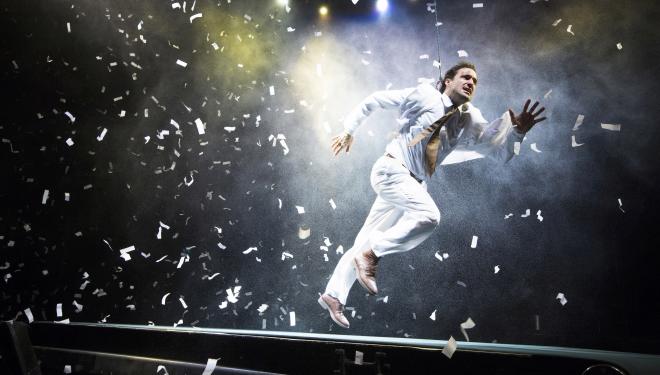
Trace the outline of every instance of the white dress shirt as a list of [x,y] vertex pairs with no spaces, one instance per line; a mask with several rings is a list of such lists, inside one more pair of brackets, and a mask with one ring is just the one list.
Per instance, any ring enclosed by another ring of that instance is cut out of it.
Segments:
[[[348,114],[344,121],[344,130],[352,135],[369,115],[379,108],[386,109],[399,108],[400,114],[397,120],[399,124],[398,135],[385,147],[387,152],[402,162],[406,168],[421,180],[429,179],[424,167],[424,152],[430,136],[410,148],[408,145],[411,140],[424,129],[430,126],[444,115],[454,105],[447,95],[440,93],[431,83],[423,83],[415,87],[400,90],[378,91],[370,95]],[[460,107],[460,116],[456,113],[440,130],[441,147],[438,152],[437,164],[452,164],[483,157],[487,155],[504,163],[513,157],[515,142],[522,142],[524,135],[514,130],[508,111],[499,118],[489,124],[484,118],[480,110],[468,102]]]

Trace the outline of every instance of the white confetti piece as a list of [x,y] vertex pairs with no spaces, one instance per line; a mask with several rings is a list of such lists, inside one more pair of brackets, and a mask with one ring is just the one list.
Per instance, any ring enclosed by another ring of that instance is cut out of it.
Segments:
[[439,61],[435,60],[434,60],[432,64],[434,68],[436,68],[440,69],[441,65],[441,63]]
[[476,248],[477,246],[478,236],[474,236],[474,234],[471,241],[471,248]]
[[420,60],[429,59],[429,55],[427,54],[422,54],[424,55],[420,55],[419,58]]
[[69,137],[66,141],[66,144],[71,147],[72,146],[74,145],[74,141],[70,138]]
[[436,320],[436,315],[437,309],[433,311],[429,318],[434,321]]
[[97,136],[97,141],[102,141],[107,133],[107,128],[104,128],[99,136]]
[[557,294],[556,299],[560,299],[559,300],[562,305],[562,306],[566,304],[567,303],[567,299],[566,299],[564,294],[562,293],[558,293],[558,296]]
[[70,119],[71,123],[74,123],[76,119],[70,112],[66,111],[64,114]]
[[309,228],[303,229],[305,228],[300,227],[298,231],[298,237],[303,240],[309,238],[311,233],[311,229]]
[[622,50],[623,46],[622,43],[617,43],[616,47],[617,47],[618,50]]
[[275,94],[275,88],[274,86],[270,86],[269,89],[269,94],[272,96],[276,95]]
[[482,8],[484,7],[483,3],[473,3],[473,8]]
[[575,135],[572,135],[571,140],[571,145],[573,148],[578,147],[584,145],[584,143],[578,143],[576,140]]
[[71,26],[70,22],[67,22],[67,32],[70,33],[71,33]]
[[499,264],[498,266],[497,264],[494,268],[494,273],[497,274],[500,270]]
[[361,63],[366,66],[367,65],[371,64],[370,63],[370,62],[364,59],[361,59]]
[[34,320],[34,318],[30,308],[28,308],[24,310],[24,312],[27,318],[29,323],[32,323]]
[[520,142],[514,142],[514,153],[515,155],[519,155],[520,154],[521,144]]
[[191,16],[190,15],[189,21],[190,19],[190,23],[194,22],[192,21],[198,18],[202,18],[202,13],[198,13],[196,14],[195,14]]
[[552,93],[552,89],[551,89],[545,94],[544,95],[544,99],[547,99],[550,95]]
[[223,301],[219,306],[220,309],[225,309],[228,305],[228,301]]
[[295,28],[291,27],[287,27],[287,32],[294,32],[295,30]]
[[572,30],[572,24],[568,26],[566,30],[569,33],[573,35],[575,35],[573,31]]
[[170,292],[166,293],[161,299],[161,304],[164,305],[165,305],[167,297],[170,295]]
[[83,305],[78,303],[78,302],[74,300],[72,303],[72,304],[75,308],[75,312],[78,313],[82,311],[83,309]]
[[456,342],[454,338],[450,336],[450,338],[445,346],[442,350],[442,354],[446,356],[451,359],[457,348],[457,346]]
[[60,318],[63,316],[62,306],[62,303],[58,303],[57,305],[56,303],[56,315],[59,319]]
[[504,219],[508,219],[513,216],[515,215],[512,213],[508,213],[510,214],[506,214],[504,218]]
[[337,209],[336,208],[336,205],[333,199],[330,199],[329,202],[333,210]]
[[558,19],[554,21],[552,25],[554,27],[556,27],[562,20],[563,19]]
[[458,57],[462,58],[464,57],[468,57],[468,53],[464,50],[458,50],[457,53],[458,53]]
[[296,318],[295,311],[291,311],[289,314],[290,318],[290,326],[292,326],[292,327],[296,325]]
[[525,214],[521,215],[521,217],[525,218],[530,216],[531,215],[531,211],[530,209],[526,209],[526,210]]
[[443,261],[443,259],[442,255],[438,254],[440,253],[436,251],[434,255],[436,259],[440,260],[438,261]]
[[47,189],[45,189],[42,196],[42,205],[45,205],[49,197],[49,190]]
[[541,222],[543,221],[543,216],[541,216],[541,210],[538,210],[536,214],[537,215],[537,219]]
[[620,131],[621,129],[621,125],[619,124],[609,124],[601,123],[601,128],[612,131]]
[[180,297],[179,300],[184,309],[187,309],[188,307],[186,303],[183,298],[184,297]]
[[216,367],[219,358],[217,359],[208,358],[207,363],[204,370],[203,371],[202,375],[208,375],[212,374]]
[[571,129],[574,131],[576,131],[582,124],[585,116],[581,114],[579,114],[577,118],[573,128]]
[[[169,374],[165,366],[161,365],[160,364],[157,368],[157,373],[158,375],[169,375]],[[163,373],[161,374],[161,371],[163,371]]]
[[355,359],[354,363],[357,365],[362,365],[363,363],[363,361],[364,353],[356,350],[355,355]]
[[177,59],[176,64],[180,66],[185,67],[187,66],[187,63],[179,59]]
[[304,214],[305,212],[305,211],[304,207],[300,206],[295,206],[297,210],[298,214]]
[[198,131],[199,135],[201,135],[205,134],[204,125],[200,118],[198,118],[194,121]]
[[625,213],[625,212],[622,207],[622,202],[621,198],[618,198],[619,208],[621,211]]
[[532,143],[530,147],[534,152],[540,153],[543,151],[540,151],[537,147],[536,143]]
[[129,253],[135,250],[135,246],[130,246],[119,250],[121,254],[120,257],[127,261],[131,259],[131,257]]
[[63,373],[67,374],[71,374],[71,365],[65,365],[63,371]]
[[264,304],[260,305],[258,309],[257,309],[259,313],[262,313],[266,311],[267,310],[269,306],[267,304]]
[[256,247],[250,247],[241,253],[246,254],[248,254],[254,251],[258,251],[258,248]]
[[341,244],[336,250],[336,254],[343,254],[344,252],[343,246]]
[[476,325],[473,320],[469,317],[468,318],[468,319],[460,324],[461,331],[468,342],[470,341],[466,331],[467,329],[471,329],[475,327]]
[[66,202],[70,201],[70,193],[66,192],[65,191],[64,197],[65,201],[68,201]]
[[220,273],[214,273],[212,276],[208,277],[208,280],[211,280],[220,275]]

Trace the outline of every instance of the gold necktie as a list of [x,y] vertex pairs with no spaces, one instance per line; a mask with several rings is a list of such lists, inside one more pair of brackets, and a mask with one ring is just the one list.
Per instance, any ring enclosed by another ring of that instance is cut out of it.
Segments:
[[430,176],[434,173],[437,161],[438,150],[441,144],[440,135],[440,130],[449,120],[451,116],[458,112],[458,107],[454,107],[442,117],[430,126],[423,130],[415,137],[411,141],[407,146],[412,147],[423,140],[425,138],[430,135],[429,141],[425,149],[425,166],[427,174]]

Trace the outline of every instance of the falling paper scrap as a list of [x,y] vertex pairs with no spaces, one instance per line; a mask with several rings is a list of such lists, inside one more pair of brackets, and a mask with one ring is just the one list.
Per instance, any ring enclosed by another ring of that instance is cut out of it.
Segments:
[[465,322],[464,322],[460,324],[461,330],[461,331],[468,342],[470,341],[466,331],[467,329],[471,329],[475,327],[476,325],[473,320],[469,317],[468,318]]
[[219,359],[214,359],[208,358],[207,363],[203,371],[202,375],[208,375],[212,374],[216,367],[217,363]]
[[571,144],[573,148],[578,147],[584,145],[584,143],[577,143],[576,138],[575,140],[575,135],[572,135],[571,140]]
[[311,233],[311,228],[306,228],[300,227],[298,233],[298,237],[303,240],[309,238]]
[[471,244],[471,248],[473,248],[473,249],[477,247],[478,236],[473,236],[472,239]]
[[621,198],[618,198],[619,208],[624,214],[625,212],[622,207],[622,202]]
[[442,354],[446,356],[451,359],[457,348],[457,345],[455,340],[451,335],[450,338],[445,346],[442,350]]
[[601,123],[601,127],[604,129],[612,131],[620,131],[621,129],[621,125],[619,124],[609,124]]
[[537,213],[537,218],[541,223],[543,220],[543,216],[541,216],[541,210],[538,210]]
[[429,318],[434,321],[436,320],[436,315],[437,309],[433,311]]
[[457,53],[458,53],[458,57],[464,58],[462,57],[468,57],[468,53],[464,50],[458,50]]
[[575,131],[582,125],[584,119],[584,115],[580,114],[577,118],[573,128],[572,130]]
[[530,216],[531,212],[531,210],[530,209],[526,209],[526,210],[525,214],[524,214],[520,216],[524,218]]
[[530,147],[534,152],[541,153],[541,152],[537,147],[536,143],[532,143]]
[[559,299],[562,306],[566,304],[567,303],[567,299],[565,297],[563,293],[558,293],[558,296],[557,294],[556,299]]

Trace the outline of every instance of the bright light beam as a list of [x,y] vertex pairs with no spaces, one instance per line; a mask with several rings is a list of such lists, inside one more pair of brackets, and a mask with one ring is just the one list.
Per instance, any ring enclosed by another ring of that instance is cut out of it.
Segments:
[[377,0],[376,5],[376,10],[377,8],[378,12],[383,13],[387,12],[388,8],[389,8],[389,4],[388,0]]
[[328,8],[324,5],[319,8],[319,14],[322,16],[326,16],[328,13]]

